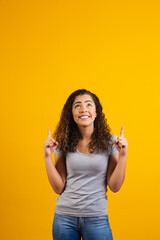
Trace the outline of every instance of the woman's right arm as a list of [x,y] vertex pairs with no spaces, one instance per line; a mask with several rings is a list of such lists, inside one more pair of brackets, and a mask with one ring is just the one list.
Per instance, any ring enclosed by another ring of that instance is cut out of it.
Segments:
[[66,172],[65,168],[64,159],[58,155],[56,153],[55,156],[55,166],[52,159],[52,156],[47,157],[43,158],[45,159],[46,168],[49,181],[55,193],[60,194],[63,192],[65,186],[66,180]]
[[49,127],[48,130],[48,137],[46,141],[45,139],[44,146],[44,156],[47,173],[49,181],[55,193],[60,194],[62,193],[65,187],[66,181],[66,170],[64,158],[56,154],[55,155],[55,165],[54,165],[52,157],[52,152],[57,148],[58,144],[52,137],[51,139],[51,133]]

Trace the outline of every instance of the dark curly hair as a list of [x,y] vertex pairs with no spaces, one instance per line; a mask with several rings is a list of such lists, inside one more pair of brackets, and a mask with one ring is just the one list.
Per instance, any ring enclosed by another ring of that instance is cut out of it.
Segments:
[[110,133],[111,130],[109,126],[105,117],[105,115],[102,111],[102,106],[100,102],[98,97],[93,93],[85,89],[80,89],[75,91],[68,97],[68,98],[63,108],[60,118],[60,120],[53,134],[53,138],[59,143],[58,148],[58,150],[62,152],[65,157],[68,151],[69,152],[74,152],[76,151],[76,147],[81,137],[81,134],[76,123],[75,122],[73,118],[72,111],[72,106],[76,96],[81,95],[87,94],[91,96],[94,102],[96,107],[96,111],[97,115],[94,122],[94,131],[92,134],[90,143],[88,144],[88,148],[90,153],[93,153],[96,148],[100,149],[104,152],[109,151],[113,144],[112,140],[112,136]]

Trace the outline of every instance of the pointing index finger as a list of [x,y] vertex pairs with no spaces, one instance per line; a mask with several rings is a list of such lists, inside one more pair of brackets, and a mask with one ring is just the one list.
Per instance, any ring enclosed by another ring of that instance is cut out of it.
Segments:
[[120,137],[124,137],[124,131],[123,133],[124,126],[122,126],[121,129],[120,133]]
[[52,137],[51,136],[50,126],[49,128],[48,126],[48,138]]

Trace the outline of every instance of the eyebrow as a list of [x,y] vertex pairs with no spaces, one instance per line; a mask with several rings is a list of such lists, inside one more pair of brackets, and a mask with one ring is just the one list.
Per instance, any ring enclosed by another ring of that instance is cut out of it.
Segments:
[[[85,103],[88,102],[89,102],[93,103],[94,102],[90,100],[86,100]],[[73,104],[75,105],[77,103],[81,103],[81,101],[78,101]]]

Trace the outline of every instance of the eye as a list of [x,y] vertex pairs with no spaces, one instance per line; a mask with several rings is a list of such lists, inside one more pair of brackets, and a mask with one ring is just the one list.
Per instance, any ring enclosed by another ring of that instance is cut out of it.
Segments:
[[87,106],[92,106],[92,104],[90,103],[88,103]]
[[76,105],[75,108],[79,107],[81,105]]

